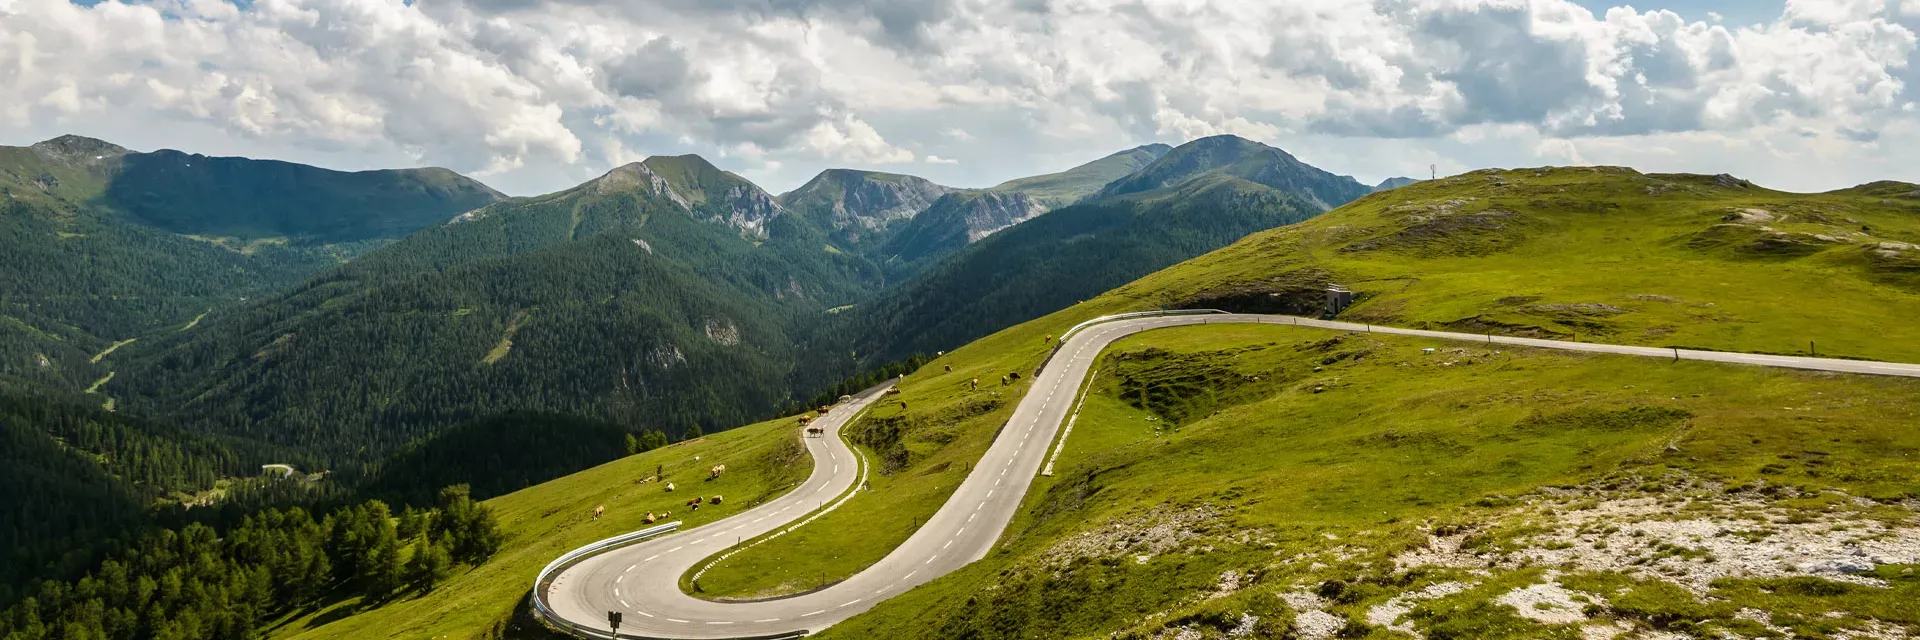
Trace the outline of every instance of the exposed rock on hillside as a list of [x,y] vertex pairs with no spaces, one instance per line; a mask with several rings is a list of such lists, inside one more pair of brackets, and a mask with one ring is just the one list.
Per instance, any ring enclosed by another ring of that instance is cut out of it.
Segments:
[[867,235],[894,223],[911,218],[928,209],[937,199],[955,190],[915,176],[830,168],[801,187],[779,197],[779,202],[788,208],[819,221],[832,230],[849,232],[846,237],[852,242],[858,242]]

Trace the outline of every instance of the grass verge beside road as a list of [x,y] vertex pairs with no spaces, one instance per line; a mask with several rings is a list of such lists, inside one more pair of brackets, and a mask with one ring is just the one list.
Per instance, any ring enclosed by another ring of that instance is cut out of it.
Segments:
[[[486,501],[494,510],[507,537],[502,550],[480,567],[455,576],[429,594],[386,603],[345,602],[333,608],[285,621],[268,631],[268,637],[313,639],[414,638],[480,638],[504,629],[530,589],[535,574],[555,557],[585,544],[645,527],[644,514],[670,512],[687,530],[748,509],[793,488],[810,474],[813,462],[799,442],[799,433],[787,419],[752,425],[633,456]],[[726,495],[726,503],[687,513],[683,504],[691,495]],[[718,480],[706,481],[709,467],[725,463],[730,470]],[[665,492],[663,482],[643,481],[663,469],[666,481],[677,484],[677,491]],[[605,515],[595,521],[591,513],[597,505],[606,505]]]
[[[1840,548],[1855,535],[1920,536],[1912,504],[1920,497],[1919,381],[1525,349],[1486,349],[1444,341],[1327,332],[1272,325],[1217,325],[1151,331],[1118,342],[1101,361],[1102,374],[1053,477],[1038,479],[1000,547],[988,558],[824,632],[822,638],[899,636],[1009,638],[1151,637],[1183,628],[1216,638],[1245,623],[1254,637],[1277,637],[1298,622],[1334,621],[1362,637],[1398,623],[1435,637],[1577,637],[1586,624],[1651,628],[1664,618],[1627,597],[1551,625],[1496,601],[1521,588],[1544,583],[1575,590],[1611,575],[1641,575],[1642,589],[1675,588],[1662,572],[1717,571],[1733,559],[1700,550],[1718,543],[1662,534],[1660,521],[1778,514],[1751,528],[1807,537],[1804,548]],[[1649,502],[1659,513],[1637,533],[1571,526],[1554,518]],[[1812,604],[1786,604],[1735,574],[1713,594],[1797,620]],[[1890,622],[1874,608],[1888,595],[1864,591],[1820,601],[1839,613],[1830,628]],[[1575,544],[1627,553],[1616,566],[1595,568],[1576,561],[1513,560],[1573,553]],[[1693,622],[1699,629],[1735,628],[1734,609],[1701,612]],[[1472,562],[1459,566],[1422,559],[1424,554]],[[1709,601],[1692,592],[1673,606]],[[1815,527],[1795,534],[1796,519]]]

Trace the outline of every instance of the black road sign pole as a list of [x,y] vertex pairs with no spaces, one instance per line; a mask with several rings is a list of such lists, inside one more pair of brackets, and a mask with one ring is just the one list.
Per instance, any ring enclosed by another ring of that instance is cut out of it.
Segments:
[[618,629],[622,620],[623,614],[617,611],[608,611],[608,618],[612,631],[612,636],[618,639]]

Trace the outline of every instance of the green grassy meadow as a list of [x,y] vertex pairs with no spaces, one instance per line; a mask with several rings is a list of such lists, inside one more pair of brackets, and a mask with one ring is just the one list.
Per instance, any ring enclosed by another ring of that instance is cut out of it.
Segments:
[[[1599,167],[1482,171],[1374,194],[1315,219],[1250,236],[1239,243],[1143,278],[1109,293],[1139,308],[1216,306],[1252,311],[1319,312],[1322,285],[1334,281],[1351,287],[1361,298],[1342,318],[1399,326],[1719,350],[1920,361],[1920,283],[1920,201],[1904,195],[1914,187],[1885,182],[1827,194],[1792,194],[1751,186],[1726,187],[1707,176],[1644,175],[1625,169]],[[1740,216],[1746,210],[1762,210],[1765,216]]]
[[[1355,618],[1394,595],[1460,576],[1446,571],[1394,572],[1390,557],[1420,545],[1434,527],[1472,523],[1542,488],[1682,474],[1733,487],[1764,481],[1814,493],[1830,489],[1889,502],[1920,497],[1920,431],[1912,428],[1920,402],[1920,381],[1531,350],[1491,350],[1441,341],[1338,333],[1271,325],[1216,325],[1152,331],[1125,339],[1110,350],[1054,478],[1039,478],[999,549],[987,559],[828,630],[822,637],[900,637],[919,629],[950,638],[1092,638],[1118,630],[1148,636],[1162,628],[1262,611],[1271,625],[1291,618],[1275,593],[1335,579],[1355,587],[1333,606]],[[1576,630],[1549,628],[1487,606],[1486,598],[1538,577],[1535,573],[1497,574],[1469,593],[1432,602],[1420,611],[1425,629],[1457,629],[1452,637],[1579,637]],[[1147,557],[1125,543],[1084,554],[1062,553],[1080,540],[1180,512],[1206,515],[1181,524],[1176,543]],[[1232,596],[1203,597],[1229,569],[1247,578]],[[1819,466],[1777,463],[1818,450]],[[1861,594],[1863,612],[1888,595]],[[1832,502],[1815,500],[1801,506],[1820,511]]]
[[[633,456],[487,501],[508,537],[501,551],[477,569],[465,569],[431,593],[384,603],[345,602],[323,611],[305,612],[268,630],[269,638],[483,638],[505,625],[528,593],[536,572],[562,553],[594,541],[644,528],[644,514],[670,511],[688,529],[749,509],[798,485],[811,471],[813,462],[799,442],[799,433],[788,420],[777,420],[744,427]],[[683,504],[690,495],[726,495],[726,503],[686,513]],[[661,482],[641,482],[660,470],[678,490],[666,493]],[[717,480],[706,481],[707,469],[715,464],[728,464],[729,472]],[[606,505],[605,515],[596,521],[590,514],[597,505]]]
[[[1470,589],[1407,603],[1407,621],[1429,637],[1580,637],[1577,625],[1543,625],[1489,599],[1562,568],[1396,568],[1395,557],[1421,549],[1436,531],[1469,528],[1487,549],[1537,533],[1511,509],[1577,489],[1703,502],[1725,493],[1812,518],[1851,513],[1905,527],[1920,496],[1920,381],[1501,347],[1266,325],[1217,325],[1151,331],[1119,342],[1103,357],[1088,400],[1052,477],[1039,477],[998,548],[985,559],[821,633],[822,637],[1060,638],[1153,637],[1175,627],[1205,629],[1205,637],[1283,637],[1299,616],[1332,614],[1347,622],[1342,637],[1400,637],[1364,620],[1369,609],[1421,590],[1464,580]],[[1026,391],[1025,381],[1000,386],[1006,372],[1029,374],[1046,358],[1049,337],[1091,316],[1164,307],[1214,307],[1257,312],[1314,313],[1326,282],[1350,285],[1361,297],[1341,318],[1402,326],[1665,346],[1919,362],[1920,251],[1920,202],[1905,197],[1913,186],[1880,184],[1827,194],[1789,194],[1703,176],[1645,175],[1609,167],[1479,172],[1376,194],[1310,221],[1261,233],[1057,313],[998,332],[930,362],[845,432],[873,464],[872,488],[809,527],[735,555],[687,586],[702,598],[761,598],[802,591],[849,576],[884,556],[941,505]],[[618,462],[491,501],[515,535],[501,557],[424,598],[387,606],[309,631],[310,638],[477,629],[508,616],[537,568],[569,547],[637,527],[638,513],[612,509],[601,523],[578,522],[592,505],[629,491],[643,468],[695,452],[679,447]],[[1901,624],[1885,603],[1920,592],[1903,567],[1881,567],[1889,587],[1873,591],[1818,583],[1731,579],[1713,586],[1712,597],[1768,612],[1794,633],[1821,638],[1871,619]],[[1594,618],[1644,628],[1749,629],[1710,599],[1659,594],[1669,583],[1567,569],[1563,583],[1619,595]],[[776,421],[708,438],[693,447],[735,448],[732,460],[781,447],[791,421]],[[749,493],[771,494],[806,472],[802,462],[781,474],[769,466]],[[1307,610],[1286,596],[1318,589],[1326,607]],[[296,620],[277,635],[309,629]]]

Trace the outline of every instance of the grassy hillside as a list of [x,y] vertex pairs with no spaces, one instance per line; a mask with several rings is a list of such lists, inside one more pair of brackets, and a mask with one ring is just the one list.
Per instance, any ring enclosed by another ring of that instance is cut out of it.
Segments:
[[[1462,345],[1335,336],[1270,328],[1196,328],[1140,336],[1109,359],[1056,479],[1042,480],[1003,553],[828,632],[827,637],[880,636],[938,628],[940,637],[1096,637],[1111,631],[1224,633],[1244,622],[1243,613],[1267,617],[1274,638],[1303,614],[1310,623],[1366,617],[1396,597],[1444,583],[1435,592],[1390,603],[1421,615],[1413,623],[1393,616],[1373,627],[1414,624],[1433,637],[1478,637],[1500,628],[1527,638],[1564,634],[1490,602],[1545,575],[1513,568],[1493,580],[1460,581],[1458,572],[1378,570],[1421,537],[1418,526],[1446,533],[1430,544],[1493,545],[1535,515],[1507,497],[1560,486],[1549,509],[1590,502],[1608,507],[1651,494],[1692,494],[1705,514],[1726,514],[1750,507],[1709,498],[1731,494],[1784,522],[1830,507],[1829,488],[1887,505],[1913,499],[1911,407],[1920,388],[1908,381],[1529,352],[1457,352]],[[1421,197],[1425,183],[1371,198],[1296,226],[1259,234],[1062,312],[999,333],[935,361],[905,384],[914,411],[876,410],[869,420],[913,452],[836,524],[858,537],[792,536],[735,556],[702,578],[704,596],[763,596],[847,575],[883,555],[946,499],[951,463],[977,458],[987,438],[934,409],[963,396],[967,370],[942,373],[992,353],[1001,366],[1044,353],[1038,338],[1099,314],[1181,304],[1277,310],[1318,308],[1320,281],[1296,275],[1334,251],[1291,252],[1274,238],[1314,237],[1315,229],[1351,229],[1390,197]],[[1599,611],[1605,623],[1649,628],[1683,614],[1688,624],[1739,628],[1734,609],[1663,595],[1672,585],[1628,577],[1635,555],[1567,572],[1567,584],[1636,594]],[[1895,623],[1878,603],[1906,592],[1850,592],[1799,572],[1728,583],[1717,596],[1758,604],[1769,580],[1786,580],[1834,597],[1771,600],[1781,623],[1806,632],[1860,624],[1861,615]],[[1696,273],[1762,288],[1798,268],[1792,263],[1675,253],[1654,268],[1669,285],[1697,288]],[[1595,242],[1633,229],[1642,219],[1536,207],[1537,217],[1589,224],[1577,242],[1551,245],[1556,256],[1578,262],[1597,248],[1658,256],[1675,242]],[[1760,309],[1789,323],[1750,321],[1732,332],[1711,315],[1675,320],[1682,332],[1724,340],[1780,334],[1841,315],[1784,300]],[[1450,282],[1487,260],[1364,250],[1338,264],[1351,269],[1399,266],[1426,282]],[[1627,174],[1548,169],[1564,177],[1554,192],[1630,201],[1614,181],[1633,181],[1639,194],[1662,189]],[[1528,270],[1538,288],[1614,289],[1608,300],[1636,295],[1634,279],[1588,277],[1577,268]],[[1914,512],[1846,508],[1818,519],[1818,526],[1913,532]],[[1703,558],[1700,543],[1648,525],[1631,548],[1654,562]],[[1834,200],[1888,208],[1879,197],[1914,191],[1898,184],[1810,197],[1760,191],[1769,199]],[[1910,295],[1898,286],[1863,286],[1858,305],[1902,307]],[[1566,550],[1566,540],[1543,538],[1513,544],[1514,558]],[[1837,339],[1869,344],[1876,332],[1850,323],[1827,325]],[[1260,527],[1291,529],[1256,545],[1225,533]],[[1362,585],[1349,595],[1302,597],[1335,579]],[[1850,537],[1807,538],[1816,553],[1841,554]],[[1236,594],[1254,575],[1274,586],[1209,604],[1208,596]],[[1247,505],[1258,518],[1222,522],[1222,504]],[[1167,565],[1136,571],[1138,556],[1153,557],[1185,548]],[[1804,620],[1823,606],[1847,612],[1833,623]],[[1193,526],[1204,530],[1148,544],[1143,554],[1140,541]],[[1321,535],[1367,537],[1358,551]],[[1725,179],[1665,177],[1678,180],[1754,189]],[[1582,544],[1623,546],[1589,529]],[[1712,309],[1759,295],[1701,300]],[[1890,553],[1895,576],[1916,559]],[[1284,567],[1261,567],[1277,550],[1291,561]],[[1205,442],[1176,440],[1211,424]],[[1441,595],[1469,582],[1477,589],[1449,600]],[[1728,261],[1709,272],[1686,261]],[[1642,521],[1677,505],[1636,511]],[[1811,524],[1778,534],[1811,535]],[[1561,242],[1545,231],[1529,241]],[[1360,240],[1389,232],[1348,232]],[[1445,190],[1428,198],[1462,199]]]
[[[1920,594],[1920,518],[1916,381],[1532,350],[1266,326],[1227,325],[1156,331],[1129,338],[1107,353],[1053,478],[1040,478],[999,549],[986,559],[825,632],[822,637],[1075,638],[1088,637],[1332,637],[1576,637],[1590,633],[1838,637],[1838,633],[1920,625],[1900,603]],[[1773,302],[1717,281],[1760,287],[1798,277],[1803,264],[1845,254],[1764,260],[1709,251],[1638,229],[1698,220],[1734,201],[1715,189],[1754,194],[1776,208],[1849,205],[1848,215],[1880,233],[1903,234],[1894,185],[1810,197],[1766,192],[1729,180],[1546,169],[1561,205],[1500,200],[1527,229],[1543,229],[1476,257],[1429,249],[1479,245],[1470,235],[1406,233],[1373,221],[1386,207],[1474,198],[1468,188],[1506,189],[1481,176],[1399,188],[1301,224],[1260,234],[1065,310],[1002,331],[934,360],[902,383],[901,405],[881,405],[849,430],[878,463],[874,488],[815,526],[734,556],[706,574],[699,589],[708,597],[772,595],[843,577],[886,554],[942,503],[1026,387],[1000,385],[999,376],[1038,366],[1050,336],[1085,318],[1166,303],[1296,305],[1316,301],[1303,264],[1354,270],[1418,269],[1420,281],[1394,293],[1346,278],[1367,296],[1354,314],[1433,283],[1459,284],[1549,246],[1570,262],[1610,252],[1646,259],[1671,289],[1739,292],[1695,301],[1730,314],[1767,313],[1732,330],[1714,314],[1675,318],[1674,333],[1735,346],[1823,320],[1834,341],[1866,344],[1895,325],[1864,331],[1826,308]],[[1528,272],[1535,288],[1631,300],[1645,281],[1543,266]],[[1910,293],[1870,269],[1823,269],[1862,305],[1901,308]],[[1691,206],[1629,207],[1650,192],[1696,197]],[[1568,253],[1561,233],[1581,238],[1589,254]],[[1408,242],[1337,251],[1379,237]],[[1332,233],[1346,244],[1307,243]],[[1542,304],[1588,302],[1543,295]]]
[[1722,177],[1641,174],[1618,168],[1565,168],[1478,172],[1378,193],[1308,222],[1253,235],[1237,244],[1141,279],[1111,293],[1137,307],[1215,307],[1233,310],[1319,313],[1325,283],[1336,282],[1356,290],[1360,299],[1342,318],[1403,326],[1710,349],[1920,361],[1920,325],[1905,320],[1920,314],[1920,209],[1911,185],[1880,185],[1825,194],[1789,194]]
[[[1040,478],[999,549],[985,560],[829,630],[822,637],[889,637],[917,633],[957,638],[1224,637],[1234,630],[1257,637],[1330,637],[1395,637],[1389,626],[1436,637],[1580,637],[1582,627],[1706,634],[1715,629],[1753,633],[1755,616],[1812,638],[1842,630],[1920,624],[1910,611],[1891,604],[1920,594],[1913,572],[1920,527],[1913,505],[1920,435],[1908,428],[1920,390],[1916,381],[1526,350],[1491,351],[1454,343],[1264,326],[1225,326],[1156,331],[1129,338],[1111,349],[1054,477]],[[1819,564],[1848,554],[1852,544],[1872,548],[1871,586]]]
[[1126,176],[1148,165],[1171,150],[1171,146],[1156,143],[1129,149],[1061,172],[1017,179],[994,186],[991,190],[1023,193],[1051,207],[1065,206],[1098,191],[1107,184]]
[[[275,638],[487,638],[516,625],[510,621],[530,589],[533,576],[552,559],[570,549],[611,536],[644,528],[644,514],[673,511],[674,518],[694,527],[753,507],[800,483],[811,471],[811,463],[790,420],[780,420],[740,428],[619,460],[488,501],[507,536],[502,549],[482,566],[457,575],[429,594],[374,606],[349,600],[330,610],[307,613],[280,623],[266,634]],[[680,510],[689,491],[726,495],[726,504],[689,513]],[[720,463],[728,464],[729,472],[718,481],[704,481],[708,467]],[[648,481],[658,471],[682,488],[676,493],[665,492],[660,481]],[[546,637],[523,627],[508,637]],[[590,513],[598,505],[606,506],[605,516],[595,521]]]

